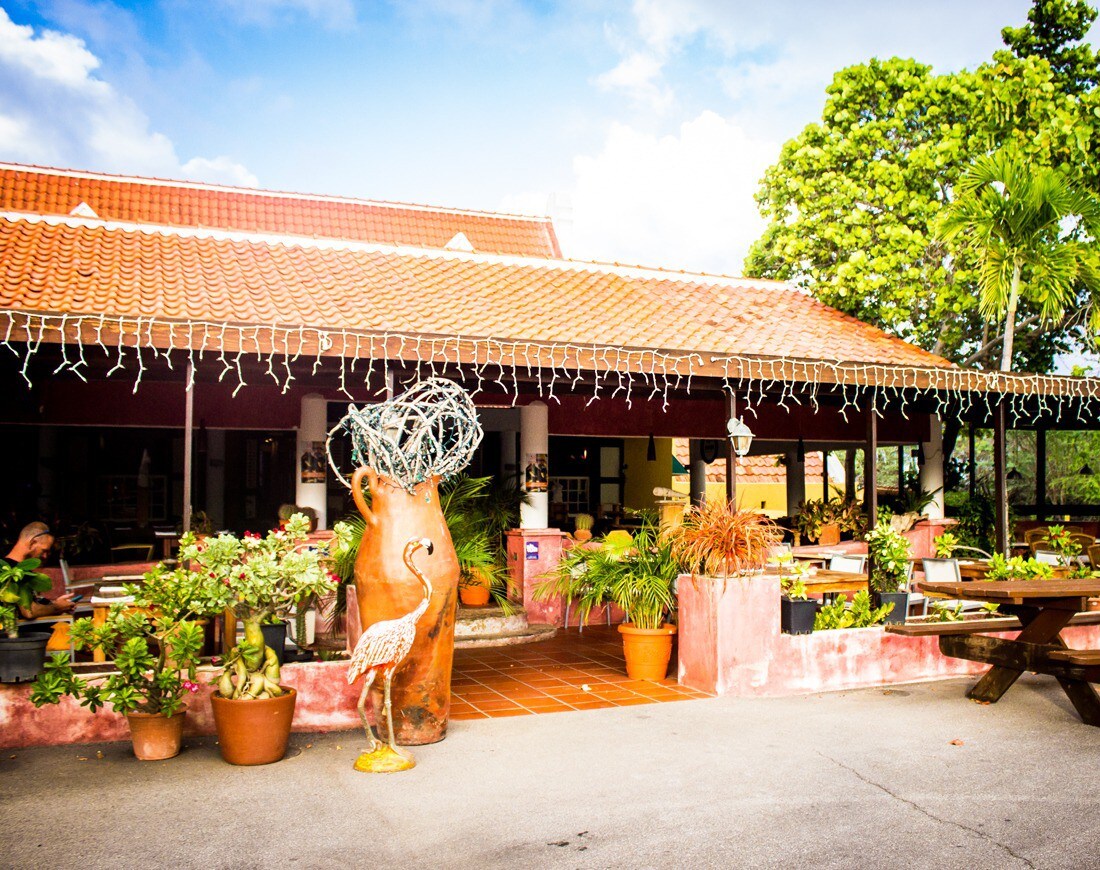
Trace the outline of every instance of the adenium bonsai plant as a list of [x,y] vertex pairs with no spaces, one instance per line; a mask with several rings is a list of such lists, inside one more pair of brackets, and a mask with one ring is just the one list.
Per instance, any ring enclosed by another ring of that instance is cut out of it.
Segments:
[[200,541],[190,533],[181,537],[180,560],[209,592],[211,605],[217,610],[228,609],[244,624],[244,639],[227,654],[223,672],[216,681],[216,694],[227,699],[262,699],[282,696],[286,690],[280,686],[281,670],[275,653],[264,641],[261,625],[269,618],[285,618],[299,601],[334,591],[338,579],[328,571],[326,551],[303,546],[310,530],[310,519],[297,512],[283,526],[264,535],[246,533],[241,539],[227,533]]
[[881,604],[893,603],[893,608],[887,617],[887,622],[905,622],[908,608],[908,592],[904,587],[908,580],[910,569],[908,540],[887,521],[880,521],[866,536],[871,564],[870,586]]

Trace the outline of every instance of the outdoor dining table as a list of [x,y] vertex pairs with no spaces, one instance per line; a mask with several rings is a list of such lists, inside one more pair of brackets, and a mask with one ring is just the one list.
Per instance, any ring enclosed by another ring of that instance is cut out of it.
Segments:
[[991,668],[967,694],[968,698],[992,704],[1000,699],[1025,670],[1055,676],[1085,724],[1100,726],[1100,697],[1090,683],[1100,682],[1100,651],[1069,650],[1059,633],[1078,612],[1086,609],[1087,599],[1100,595],[1100,578],[1028,581],[1006,581],[918,583],[923,592],[952,598],[987,601],[998,605],[1002,611],[1018,617],[1023,628],[1015,639],[1009,639],[980,634],[962,635],[942,634],[938,641],[943,655],[991,664]]
[[807,593],[818,594],[852,593],[868,590],[868,576],[860,572],[853,572],[819,569],[813,574],[803,577]]

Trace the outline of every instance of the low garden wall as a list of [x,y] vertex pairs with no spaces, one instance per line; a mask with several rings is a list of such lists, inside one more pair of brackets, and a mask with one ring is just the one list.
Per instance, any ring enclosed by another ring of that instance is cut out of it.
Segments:
[[[6,748],[129,740],[129,730],[125,717],[105,707],[93,715],[72,698],[65,697],[57,704],[35,708],[30,701],[30,683],[22,684],[0,684],[0,748]],[[347,680],[348,661],[289,663],[282,668],[282,684],[298,690],[292,727],[294,732],[319,732],[362,728],[356,707],[361,685],[349,686]],[[221,670],[213,667],[199,668],[199,690],[188,698],[185,735],[216,733],[209,698],[214,688],[207,683]],[[86,680],[91,675],[81,674]]]
[[[795,636],[780,633],[780,589],[777,575],[728,579],[682,575],[679,580],[678,676],[680,684],[719,695],[746,696],[779,696],[897,684],[984,673],[988,665],[942,656],[937,637],[908,637],[885,632],[881,627],[823,631]],[[1070,647],[1100,648],[1100,626],[1081,626],[1066,629],[1061,633]]]

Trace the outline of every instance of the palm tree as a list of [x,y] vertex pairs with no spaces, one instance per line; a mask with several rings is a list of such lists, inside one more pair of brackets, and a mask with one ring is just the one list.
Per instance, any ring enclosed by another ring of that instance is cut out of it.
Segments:
[[1100,221],[1100,206],[1092,195],[1077,186],[1062,170],[1028,164],[1014,148],[1006,147],[977,160],[956,184],[957,198],[945,208],[938,226],[938,237],[945,242],[957,240],[961,246],[973,249],[979,256],[980,311],[989,320],[1004,320],[1004,338],[1001,371],[1011,370],[1017,307],[1022,297],[1038,307],[1038,318],[1045,322],[1061,320],[1083,286],[1093,294],[1100,290],[1100,269],[1094,244],[1077,239],[1082,229],[1095,238]]

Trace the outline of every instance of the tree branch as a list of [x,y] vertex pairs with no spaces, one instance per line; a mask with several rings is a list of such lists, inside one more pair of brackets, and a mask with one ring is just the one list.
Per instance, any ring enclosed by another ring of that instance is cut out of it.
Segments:
[[[1003,341],[1004,337],[1003,333],[995,336],[986,342],[973,354],[961,363],[961,366],[965,368],[973,364],[987,355],[989,351],[999,343]],[[1016,325],[1017,330],[1031,325],[1040,320],[1040,315],[1032,315]]]

